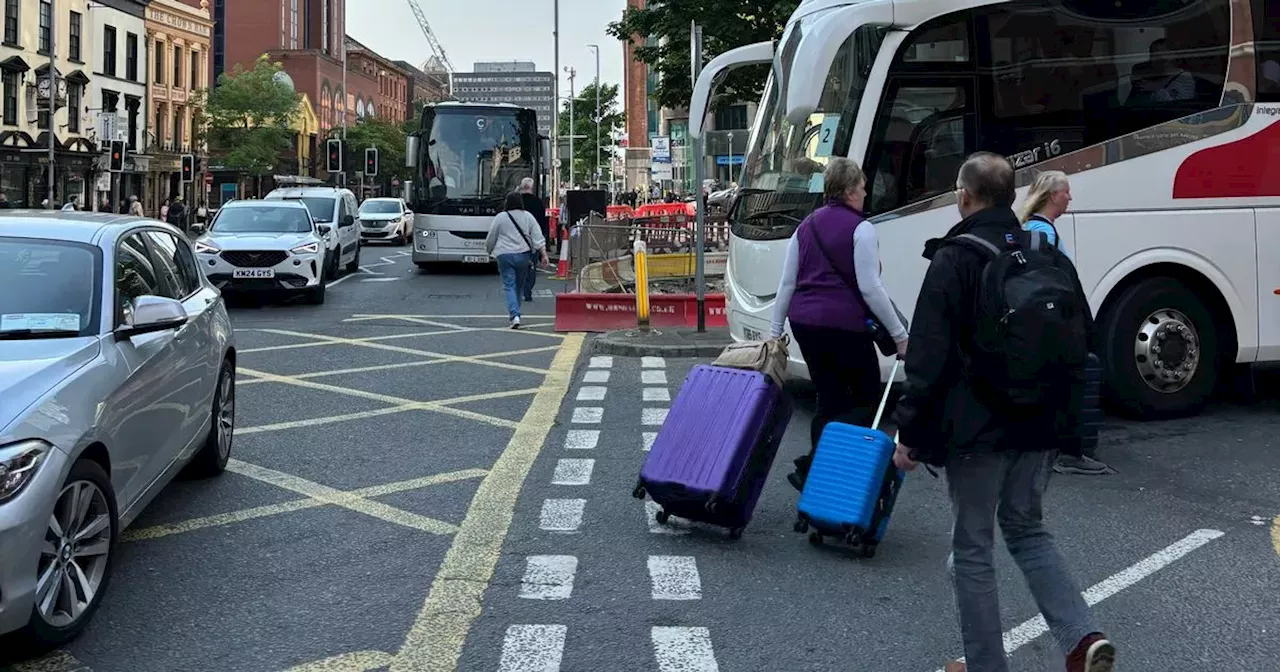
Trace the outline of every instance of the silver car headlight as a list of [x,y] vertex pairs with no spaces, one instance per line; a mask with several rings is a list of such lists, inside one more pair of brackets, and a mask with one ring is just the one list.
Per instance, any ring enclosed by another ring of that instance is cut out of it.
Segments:
[[26,440],[0,448],[0,504],[19,493],[35,474],[39,466],[52,448],[49,444],[38,440]]
[[222,251],[218,247],[208,242],[198,240],[194,244],[194,249],[197,254],[216,254]]
[[298,255],[305,254],[316,254],[319,250],[319,242],[312,242],[292,248],[291,252]]

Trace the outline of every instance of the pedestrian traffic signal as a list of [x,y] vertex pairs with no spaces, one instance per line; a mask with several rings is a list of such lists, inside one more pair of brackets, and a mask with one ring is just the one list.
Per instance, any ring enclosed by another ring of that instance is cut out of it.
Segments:
[[327,172],[332,173],[339,173],[343,172],[343,160],[342,142],[337,139],[330,139],[327,143]]
[[194,180],[195,166],[195,156],[188,154],[182,156],[181,163],[181,182],[191,182]]
[[109,170],[112,172],[123,172],[126,145],[124,141],[111,141],[109,149],[110,153],[109,162]]
[[364,172],[367,177],[375,177],[378,175],[379,161],[379,149],[370,147],[366,149],[365,156],[365,167]]

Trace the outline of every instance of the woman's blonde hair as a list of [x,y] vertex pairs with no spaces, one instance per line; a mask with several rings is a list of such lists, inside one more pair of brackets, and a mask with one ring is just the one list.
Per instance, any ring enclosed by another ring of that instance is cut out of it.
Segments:
[[1052,195],[1069,187],[1068,178],[1063,171],[1045,171],[1038,174],[1032,184],[1020,213],[1020,221],[1025,224],[1030,217],[1044,208]]
[[865,181],[865,175],[856,161],[842,157],[835,157],[830,160],[824,172],[824,196],[828,199],[843,199],[846,193],[852,190]]

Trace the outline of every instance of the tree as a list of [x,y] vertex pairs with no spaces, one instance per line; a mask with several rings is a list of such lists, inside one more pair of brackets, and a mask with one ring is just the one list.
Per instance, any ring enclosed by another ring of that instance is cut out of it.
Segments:
[[[687,108],[692,94],[690,43],[690,22],[695,21],[703,27],[703,46],[705,54],[713,56],[747,44],[780,39],[787,20],[796,7],[796,0],[688,0],[690,1],[650,3],[646,8],[628,8],[620,21],[609,24],[608,32],[619,40],[630,40],[634,36],[648,36],[649,40],[635,49],[635,57],[660,76],[654,96],[660,107]],[[717,90],[712,102],[714,108],[740,101],[759,99],[769,71],[768,67],[761,65],[734,70]]]
[[229,168],[250,176],[259,177],[269,174],[280,161],[281,153],[291,149],[296,132],[293,126],[300,109],[302,95],[277,81],[277,73],[282,71],[281,64],[271,62],[264,54],[249,71],[238,64],[232,72],[222,74],[215,89],[208,94],[204,115],[207,119],[209,143],[222,154],[222,162]]
[[[576,181],[582,184],[592,183],[594,176],[597,152],[596,99],[596,86],[592,83],[583,88],[574,99],[573,124],[570,123],[570,109],[568,101],[563,102],[559,122],[562,137],[568,138],[572,129],[574,156],[573,173]],[[609,140],[612,130],[622,126],[625,121],[625,115],[618,107],[617,99],[619,86],[605,84],[600,87],[600,107],[602,119],[599,128],[600,144],[608,149],[612,144]],[[599,158],[602,182],[608,182],[612,179],[610,150],[599,151]],[[561,179],[568,180],[569,171],[568,158],[561,158]]]
[[363,171],[365,150],[373,146],[379,150],[379,174],[375,181],[387,182],[396,177],[406,180],[409,176],[405,164],[405,146],[406,134],[403,126],[375,117],[365,117],[358,120],[355,125],[348,127],[346,144],[348,156],[345,164],[349,172]]

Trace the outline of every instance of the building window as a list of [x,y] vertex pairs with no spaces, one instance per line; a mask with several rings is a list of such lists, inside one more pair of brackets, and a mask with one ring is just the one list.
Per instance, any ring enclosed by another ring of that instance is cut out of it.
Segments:
[[155,77],[154,84],[164,84],[165,60],[165,51],[163,42],[157,40],[155,51]]
[[225,0],[213,0],[213,18],[214,22],[212,47],[213,51],[213,79],[212,84],[216,85],[218,79],[225,69]]
[[104,60],[103,73],[109,76],[116,76],[118,56],[117,49],[117,32],[115,28],[111,26],[104,26],[103,55]]
[[164,105],[157,106],[154,132],[155,138],[155,143],[157,147],[163,147],[165,140],[165,123],[167,111]]
[[199,75],[200,52],[194,50],[190,52],[190,78],[188,83],[190,89],[194,90],[198,88],[200,80]]
[[81,119],[83,112],[81,108],[82,98],[82,87],[78,84],[73,84],[68,87],[67,94],[68,122],[68,131],[72,133],[81,133]]
[[50,51],[52,14],[52,8],[50,0],[41,0],[39,7],[39,31],[38,52],[47,55]]
[[114,113],[118,111],[118,106],[119,94],[112,91],[104,90],[102,93],[102,110],[105,112]]
[[299,46],[299,13],[298,0],[290,0],[290,49],[297,49]]
[[322,5],[322,51],[331,54],[330,50],[330,37],[329,22],[331,9],[329,0],[323,0]]
[[184,130],[183,107],[176,107],[173,116],[173,143],[175,151],[180,149],[183,144],[185,139],[183,135]]
[[71,61],[81,61],[82,57],[81,48],[82,26],[82,14],[73,11],[70,12],[69,33],[69,47],[68,56]]
[[18,121],[19,77],[18,73],[6,69],[3,74],[3,125],[17,125]]
[[134,97],[127,100],[126,106],[128,111],[128,122],[127,139],[129,152],[137,152],[137,141],[140,101]]
[[181,47],[175,45],[173,53],[173,78],[170,84],[177,89],[182,86],[181,78],[183,61],[183,51]]
[[138,36],[129,32],[126,37],[126,78],[131,81],[138,81]]
[[10,45],[17,46],[19,38],[19,0],[5,0],[4,33],[4,43]]

